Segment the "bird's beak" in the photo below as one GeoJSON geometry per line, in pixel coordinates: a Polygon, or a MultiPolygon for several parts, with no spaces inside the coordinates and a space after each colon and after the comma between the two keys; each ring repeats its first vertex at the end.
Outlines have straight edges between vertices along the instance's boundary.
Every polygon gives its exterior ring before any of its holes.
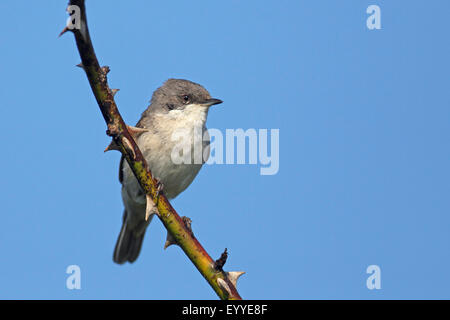
{"type": "Polygon", "coordinates": [[[208,107],[212,106],[213,105],[221,104],[223,101],[219,99],[216,99],[212,98],[210,99],[209,99],[202,103],[204,105],[208,107]]]}

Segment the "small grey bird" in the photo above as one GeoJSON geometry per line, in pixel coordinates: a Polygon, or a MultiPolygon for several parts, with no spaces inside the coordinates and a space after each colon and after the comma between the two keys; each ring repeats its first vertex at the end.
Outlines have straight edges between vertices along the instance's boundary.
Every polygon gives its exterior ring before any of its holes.
{"type": "MultiPolygon", "coordinates": [[[[134,130],[133,135],[148,164],[153,176],[157,178],[163,187],[163,191],[168,199],[173,199],[188,187],[201,169],[203,163],[195,163],[193,151],[191,162],[187,163],[176,164],[172,159],[172,153],[176,143],[173,139],[173,134],[179,130],[193,136],[195,128],[201,128],[202,134],[207,131],[205,124],[210,106],[222,103],[220,99],[213,99],[205,88],[191,81],[179,79],[169,79],[153,93],[150,106],[143,113],[134,130]]],[[[115,248],[113,258],[114,262],[121,264],[128,262],[132,263],[138,258],[147,226],[151,222],[153,215],[146,219],[146,196],[128,164],[122,155],[119,171],[119,179],[122,184],[122,198],[124,205],[123,224],[115,248]]],[[[189,145],[184,146],[191,151],[194,147],[194,139],[187,139],[189,145]]],[[[209,138],[207,134],[202,143],[203,148],[209,148],[209,138]]],[[[205,155],[210,155],[208,149],[205,155]]]]}

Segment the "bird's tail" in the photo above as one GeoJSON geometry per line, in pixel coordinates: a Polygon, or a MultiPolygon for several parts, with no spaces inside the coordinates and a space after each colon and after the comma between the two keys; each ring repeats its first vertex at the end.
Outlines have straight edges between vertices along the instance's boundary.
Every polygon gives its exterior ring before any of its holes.
{"type": "Polygon", "coordinates": [[[138,257],[141,249],[147,225],[151,221],[146,221],[144,226],[138,226],[138,228],[129,226],[127,219],[127,213],[125,210],[124,213],[123,223],[114,251],[113,260],[115,263],[122,264],[128,261],[128,262],[133,263],[138,257]]]}

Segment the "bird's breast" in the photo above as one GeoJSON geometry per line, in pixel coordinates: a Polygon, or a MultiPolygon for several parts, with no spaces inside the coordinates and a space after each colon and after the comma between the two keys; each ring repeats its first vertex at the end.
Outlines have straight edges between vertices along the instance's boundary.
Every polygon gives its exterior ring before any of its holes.
{"type": "MultiPolygon", "coordinates": [[[[164,193],[169,199],[174,198],[191,184],[201,168],[203,163],[207,158],[203,159],[203,154],[209,156],[209,136],[204,134],[206,130],[205,124],[206,118],[192,115],[189,117],[184,117],[180,120],[169,117],[163,119],[159,119],[154,123],[158,124],[139,136],[137,143],[145,158],[154,177],[162,181],[164,193]],[[181,157],[182,161],[180,164],[180,158],[176,157],[181,157]]],[[[142,191],[127,163],[124,169],[124,187],[126,187],[132,197],[143,197],[142,191]]],[[[139,200],[145,201],[145,197],[139,200]]]]}

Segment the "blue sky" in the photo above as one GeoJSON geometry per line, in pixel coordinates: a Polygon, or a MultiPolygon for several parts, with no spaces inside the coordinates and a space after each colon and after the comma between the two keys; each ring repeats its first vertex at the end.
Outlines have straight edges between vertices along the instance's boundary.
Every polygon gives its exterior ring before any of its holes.
{"type": "MultiPolygon", "coordinates": [[[[191,217],[196,236],[212,256],[217,258],[226,246],[230,254],[225,270],[246,270],[237,287],[245,299],[390,299],[449,298],[450,240],[450,150],[449,146],[450,126],[448,14],[450,3],[444,0],[422,1],[178,1],[87,1],[89,27],[100,63],[111,66],[109,81],[112,88],[121,88],[115,99],[125,120],[133,125],[147,105],[153,91],[170,77],[185,78],[202,84],[216,97],[225,101],[210,112],[207,125],[224,131],[228,128],[280,129],[280,167],[277,175],[261,177],[259,165],[206,165],[191,186],[172,203],[179,213],[191,217]],[[382,30],[368,30],[366,8],[373,3],[381,7],[382,30]],[[381,290],[366,289],[366,267],[377,264],[381,269],[381,290]]],[[[178,247],[163,248],[166,232],[157,218],[150,225],[139,260],[131,265],[114,265],[111,254],[121,225],[122,207],[117,171],[120,153],[102,153],[109,141],[102,118],[84,73],[74,66],[80,62],[72,34],[57,38],[67,19],[66,1],[52,0],[42,7],[21,1],[0,1],[0,116],[3,128],[0,195],[2,218],[0,237],[0,299],[216,299],[216,295],[178,247]],[[75,264],[81,267],[81,290],[66,289],[66,267],[75,264]]]]}

